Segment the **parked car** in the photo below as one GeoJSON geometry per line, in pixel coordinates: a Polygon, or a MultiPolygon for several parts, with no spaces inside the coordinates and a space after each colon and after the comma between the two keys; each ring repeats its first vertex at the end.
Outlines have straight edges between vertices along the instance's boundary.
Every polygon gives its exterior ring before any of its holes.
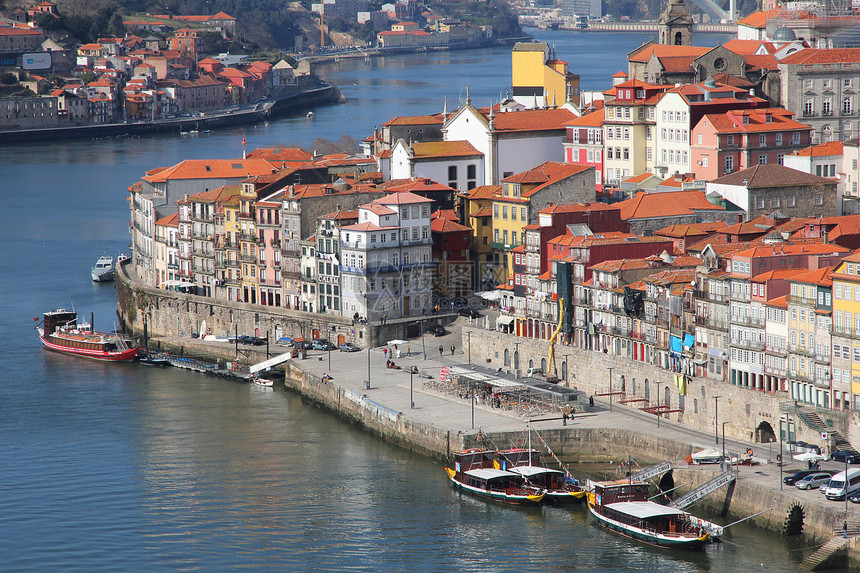
{"type": "Polygon", "coordinates": [[[312,348],[316,350],[329,351],[338,349],[337,346],[327,340],[323,339],[315,339],[312,344],[312,348]]]}
{"type": "Polygon", "coordinates": [[[267,341],[263,338],[252,336],[242,335],[244,336],[239,336],[237,340],[240,344],[249,345],[263,345],[267,341]]]}
{"type": "Polygon", "coordinates": [[[795,473],[791,475],[783,477],[783,483],[787,485],[795,485],[799,481],[810,475],[821,472],[818,470],[803,470],[795,473]]]}
{"type": "Polygon", "coordinates": [[[443,336],[446,334],[446,330],[440,325],[436,325],[430,328],[430,332],[435,336],[440,337],[438,336],[443,336]]]}
{"type": "Polygon", "coordinates": [[[839,462],[844,463],[855,464],[860,463],[860,453],[850,450],[838,450],[832,454],[831,459],[839,462]]]}
{"type": "Polygon", "coordinates": [[[312,342],[306,339],[301,338],[299,339],[293,339],[293,347],[297,349],[302,350],[300,349],[308,350],[313,348],[312,342]]]}
{"type": "Polygon", "coordinates": [[[860,492],[855,492],[851,494],[850,494],[848,498],[849,501],[856,504],[860,502],[860,492]]]}
{"type": "Polygon", "coordinates": [[[795,483],[795,487],[805,490],[812,489],[818,489],[823,484],[829,482],[832,477],[836,472],[826,471],[819,471],[814,473],[810,474],[799,480],[795,483]]]}
{"type": "Polygon", "coordinates": [[[459,316],[464,316],[472,318],[477,318],[481,315],[476,309],[466,308],[461,308],[457,311],[459,316]]]}
{"type": "Polygon", "coordinates": [[[352,343],[348,342],[344,342],[339,345],[339,350],[343,352],[355,352],[361,350],[359,347],[352,343]]]}
{"type": "Polygon", "coordinates": [[[292,346],[293,339],[289,337],[281,337],[277,340],[276,344],[280,346],[285,346],[289,347],[292,346]]]}

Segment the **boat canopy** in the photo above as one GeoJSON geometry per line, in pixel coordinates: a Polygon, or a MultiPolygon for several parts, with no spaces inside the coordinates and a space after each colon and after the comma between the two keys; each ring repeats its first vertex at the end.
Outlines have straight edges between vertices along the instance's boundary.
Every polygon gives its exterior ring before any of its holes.
{"type": "Polygon", "coordinates": [[[686,513],[675,508],[669,507],[648,501],[636,501],[634,502],[619,502],[607,504],[605,507],[631,516],[640,519],[645,519],[663,516],[686,515],[686,513]]]}
{"type": "Polygon", "coordinates": [[[491,468],[478,468],[480,469],[475,469],[464,472],[465,474],[479,479],[488,480],[501,477],[520,477],[518,474],[508,471],[491,468]]]}
{"type": "Polygon", "coordinates": [[[533,476],[535,475],[551,473],[562,474],[563,472],[554,469],[541,467],[531,466],[519,466],[510,468],[510,471],[520,474],[527,477],[533,476]]]}

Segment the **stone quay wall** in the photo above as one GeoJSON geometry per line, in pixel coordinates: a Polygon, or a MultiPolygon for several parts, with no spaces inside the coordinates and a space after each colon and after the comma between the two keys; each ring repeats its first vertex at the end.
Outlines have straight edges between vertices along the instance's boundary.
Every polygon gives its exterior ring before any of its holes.
{"type": "Polygon", "coordinates": [[[311,402],[330,411],[339,417],[345,419],[394,444],[437,459],[448,460],[454,451],[464,448],[464,436],[460,433],[411,420],[401,412],[396,411],[374,401],[365,394],[349,389],[343,388],[332,382],[322,382],[321,378],[304,372],[294,363],[288,362],[284,370],[285,376],[284,384],[286,388],[294,390],[311,402]]]}
{"type": "Polygon", "coordinates": [[[319,331],[319,335],[336,343],[339,335],[343,335],[346,341],[364,348],[384,345],[388,340],[411,338],[437,324],[448,324],[457,318],[453,315],[445,315],[391,319],[384,324],[354,322],[351,318],[223,300],[169,291],[145,285],[128,274],[128,265],[121,265],[116,271],[116,284],[118,303],[118,316],[126,331],[138,337],[186,337],[199,334],[204,322],[208,333],[220,337],[239,335],[268,336],[273,345],[279,336],[312,338],[314,330],[319,331]]]}
{"type": "MultiPolygon", "coordinates": [[[[665,414],[662,418],[696,430],[722,436],[724,421],[726,438],[748,442],[763,442],[762,430],[771,430],[778,441],[781,415],[779,402],[791,402],[787,394],[770,394],[706,378],[692,377],[686,385],[686,395],[682,397],[673,381],[674,373],[647,363],[562,344],[555,344],[556,371],[562,373],[562,363],[567,363],[568,379],[559,382],[596,396],[604,393],[599,399],[609,401],[610,371],[613,392],[626,394],[612,396],[615,408],[622,399],[641,399],[649,402],[627,402],[628,410],[635,410],[647,404],[656,406],[659,392],[659,404],[684,411],[665,414]]],[[[548,359],[549,341],[522,337],[474,328],[463,328],[463,352],[471,350],[472,363],[514,373],[513,355],[518,351],[520,370],[525,375],[530,361],[540,367],[542,359],[548,359]],[[504,359],[505,349],[509,352],[510,361],[507,366],[504,359]]],[[[795,416],[793,420],[796,431],[795,439],[819,445],[826,451],[829,447],[818,432],[806,426],[795,416]]],[[[834,428],[853,443],[860,444],[860,429],[845,416],[833,414],[834,428]]]]}

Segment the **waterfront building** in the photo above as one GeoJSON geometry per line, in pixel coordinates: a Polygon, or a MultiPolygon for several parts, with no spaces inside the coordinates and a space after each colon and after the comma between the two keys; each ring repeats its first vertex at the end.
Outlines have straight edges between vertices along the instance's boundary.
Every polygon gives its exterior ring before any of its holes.
{"type": "Polygon", "coordinates": [[[645,172],[652,172],[656,163],[655,128],[655,107],[662,96],[671,86],[649,84],[635,79],[616,84],[605,93],[603,131],[602,138],[604,145],[604,184],[608,186],[619,186],[622,179],[645,172]]]}
{"type": "Polygon", "coordinates": [[[752,167],[717,178],[707,183],[706,188],[709,196],[714,193],[724,198],[745,211],[747,219],[752,219],[776,210],[789,217],[831,217],[839,214],[840,203],[838,199],[837,181],[799,171],[777,164],[759,164],[752,167]]]}
{"type": "Polygon", "coordinates": [[[239,218],[240,202],[240,186],[234,186],[237,192],[229,195],[222,201],[216,202],[215,219],[216,238],[215,243],[215,286],[220,288],[216,288],[214,296],[220,300],[235,301],[241,301],[240,289],[241,285],[241,262],[239,258],[240,247],[239,242],[240,236],[239,218]]]}
{"type": "Polygon", "coordinates": [[[568,71],[568,63],[557,58],[553,50],[546,42],[515,43],[512,52],[512,95],[514,100],[527,108],[536,109],[559,105],[569,102],[578,107],[580,103],[579,76],[568,71]]]}
{"type": "MultiPolygon", "coordinates": [[[[60,112],[57,97],[33,97],[0,98],[0,129],[5,130],[31,129],[45,127],[53,127],[60,124],[60,112]]],[[[85,115],[89,117],[90,110],[88,106],[85,115]]]]}
{"type": "Polygon", "coordinates": [[[789,367],[791,399],[824,408],[834,407],[836,397],[831,387],[831,360],[832,284],[831,275],[834,267],[823,267],[791,278],[791,290],[788,300],[789,367]]]}
{"type": "Polygon", "coordinates": [[[265,160],[256,159],[252,160],[185,160],[171,167],[161,167],[150,170],[140,181],[129,187],[130,198],[129,202],[132,240],[132,259],[138,277],[147,284],[154,284],[153,247],[154,221],[164,216],[177,212],[177,201],[185,196],[228,185],[239,184],[249,176],[274,173],[275,168],[265,160]]]}
{"type": "Polygon", "coordinates": [[[340,274],[341,256],[341,228],[358,223],[358,210],[338,211],[319,216],[316,235],[316,277],[318,297],[316,307],[319,312],[341,316],[341,278],[340,274]]]}
{"type": "Polygon", "coordinates": [[[300,264],[300,283],[301,287],[300,304],[297,308],[305,312],[317,312],[319,303],[317,289],[318,285],[317,276],[316,235],[313,235],[308,238],[297,242],[301,247],[300,264]]]}
{"type": "Polygon", "coordinates": [[[411,193],[406,192],[392,194],[358,207],[359,223],[341,228],[341,270],[342,316],[352,317],[356,314],[372,321],[410,316],[420,316],[431,311],[432,271],[435,265],[431,258],[430,207],[432,201],[411,193]]]}
{"type": "Polygon", "coordinates": [[[492,199],[501,193],[501,185],[480,186],[458,195],[461,200],[464,217],[471,229],[472,239],[471,251],[474,262],[473,286],[475,290],[489,290],[505,279],[496,273],[500,263],[496,258],[498,254],[492,247],[491,243],[493,238],[492,199]]]}
{"type": "MultiPolygon", "coordinates": [[[[492,197],[493,219],[493,234],[492,247],[498,254],[497,260],[504,268],[509,279],[513,262],[511,249],[525,243],[524,225],[538,223],[538,212],[551,204],[570,203],[586,203],[596,201],[593,167],[585,165],[560,163],[550,161],[518,174],[509,176],[502,180],[502,187],[500,195],[492,197]]],[[[524,114],[529,112],[515,112],[519,114],[524,114]]]]}
{"type": "Polygon", "coordinates": [[[0,26],[0,52],[28,52],[41,51],[41,46],[46,38],[45,34],[40,30],[26,27],[8,26],[0,26]]]}
{"type": "MultiPolygon", "coordinates": [[[[257,282],[259,291],[258,298],[260,305],[282,307],[281,297],[285,294],[282,289],[282,273],[286,272],[282,267],[282,253],[281,248],[282,228],[280,219],[283,199],[283,190],[270,195],[253,203],[254,223],[254,229],[256,233],[258,260],[257,282]]],[[[293,273],[297,272],[292,268],[293,273]]],[[[297,278],[294,273],[293,278],[297,278]]]]}
{"type": "Polygon", "coordinates": [[[577,116],[567,108],[517,111],[495,113],[495,108],[479,110],[472,106],[471,99],[467,96],[465,104],[444,123],[443,132],[446,141],[467,141],[484,156],[484,183],[490,185],[498,184],[504,178],[531,168],[545,161],[559,162],[564,160],[563,148],[559,143],[566,134],[565,124],[577,116]]]}
{"type": "Polygon", "coordinates": [[[155,221],[155,235],[153,240],[154,250],[154,270],[155,282],[153,286],[159,287],[163,282],[181,280],[178,273],[179,267],[179,256],[177,236],[178,232],[178,212],[155,221]]]}
{"type": "Polygon", "coordinates": [[[811,139],[811,128],[795,120],[792,112],[779,108],[760,108],[754,109],[731,110],[721,114],[706,114],[693,127],[690,139],[690,169],[701,179],[711,180],[735,170],[742,170],[757,164],[785,164],[785,158],[808,146],[811,139]]]}
{"type": "Polygon", "coordinates": [[[719,381],[728,381],[728,361],[730,349],[729,340],[729,309],[731,273],[725,269],[723,259],[717,255],[713,247],[707,245],[701,252],[702,265],[697,269],[693,297],[696,349],[696,375],[719,381]]]}

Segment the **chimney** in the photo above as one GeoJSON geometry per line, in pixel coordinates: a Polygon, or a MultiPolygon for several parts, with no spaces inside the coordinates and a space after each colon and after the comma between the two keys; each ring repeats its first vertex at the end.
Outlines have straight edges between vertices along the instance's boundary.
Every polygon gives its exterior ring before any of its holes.
{"type": "Polygon", "coordinates": [[[294,185],[290,185],[289,188],[289,196],[292,197],[290,198],[295,197],[295,187],[294,185]]]}

